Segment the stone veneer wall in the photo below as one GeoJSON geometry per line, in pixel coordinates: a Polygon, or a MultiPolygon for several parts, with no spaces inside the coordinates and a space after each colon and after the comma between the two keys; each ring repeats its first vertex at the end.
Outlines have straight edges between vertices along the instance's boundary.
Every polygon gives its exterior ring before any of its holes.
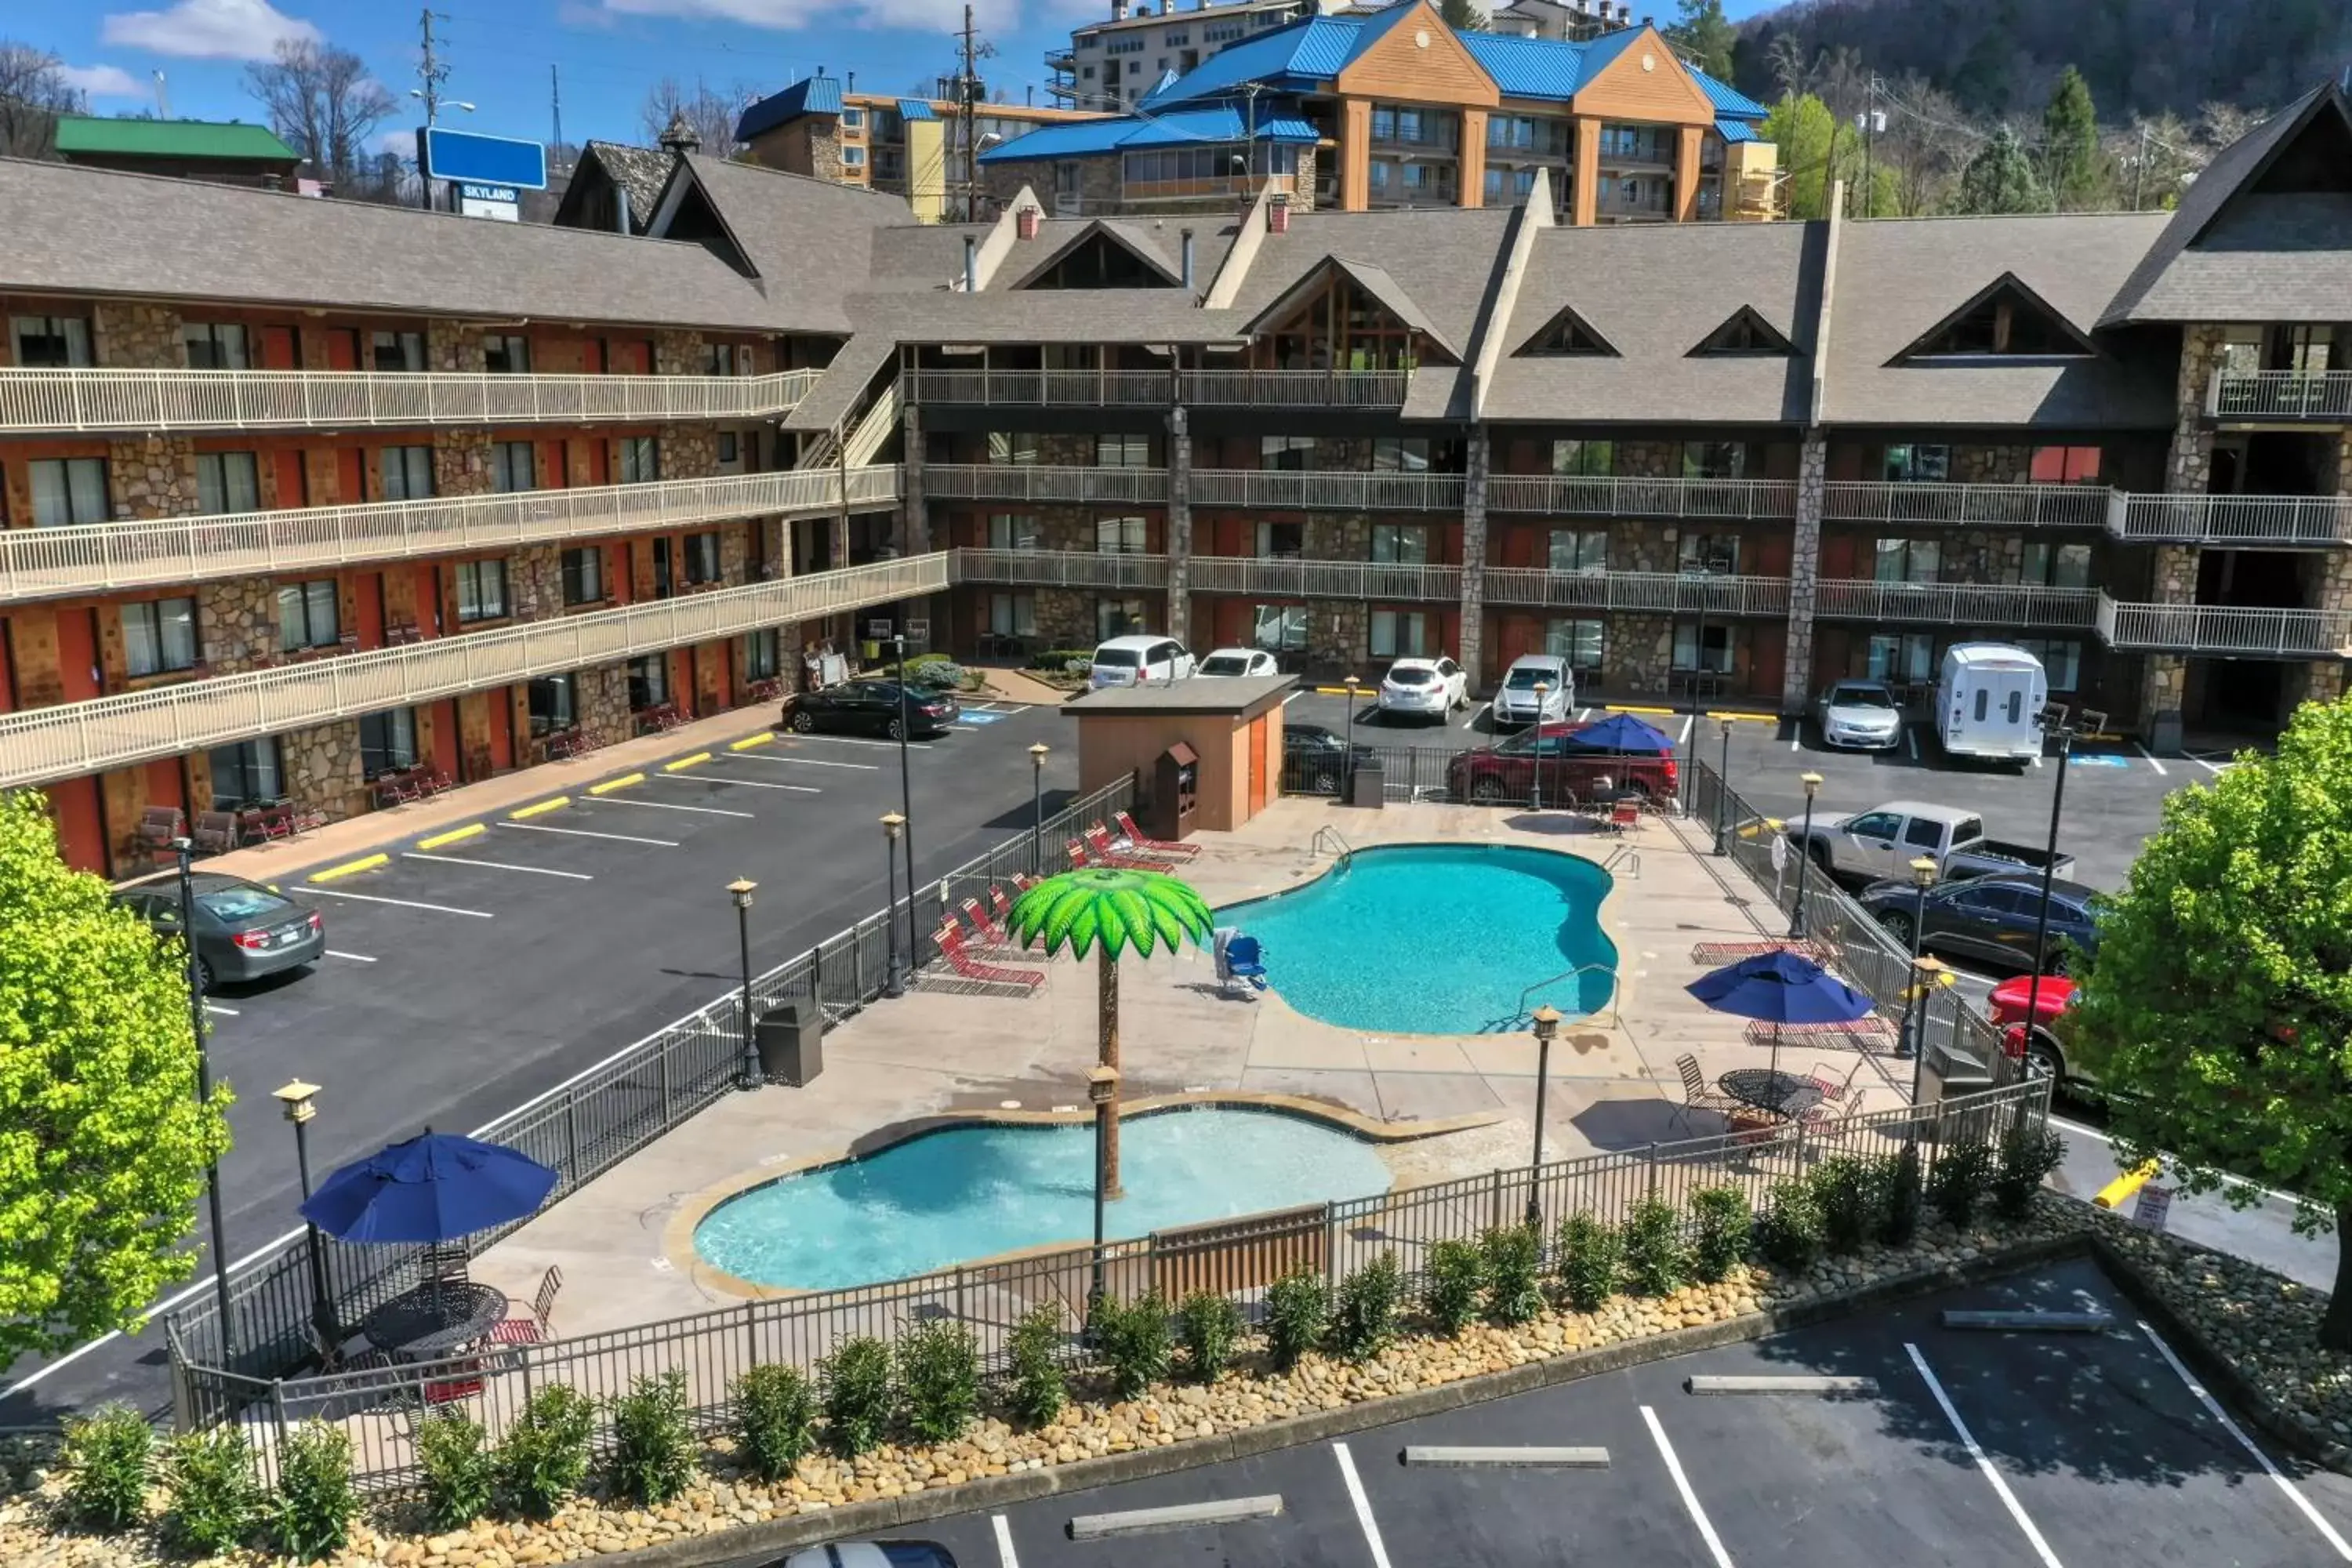
{"type": "Polygon", "coordinates": [[[1051,647],[1092,647],[1097,640],[1092,595],[1081,591],[1058,588],[1040,588],[1034,591],[1034,623],[1041,646],[1051,647]]]}
{"type": "Polygon", "coordinates": [[[368,808],[357,721],[346,720],[311,728],[287,731],[279,739],[287,794],[299,805],[325,812],[337,818],[357,814],[368,808]]]}
{"type": "Polygon", "coordinates": [[[576,712],[584,736],[592,744],[609,745],[632,738],[634,725],[628,700],[626,664],[618,663],[584,668],[576,673],[575,694],[576,712]]]}
{"type": "Polygon", "coordinates": [[[487,427],[467,426],[435,430],[433,437],[436,496],[468,495],[488,493],[493,485],[489,456],[491,438],[487,427]]]}
{"type": "Polygon", "coordinates": [[[654,339],[654,374],[665,375],[688,375],[701,374],[703,340],[700,333],[689,331],[665,330],[656,332],[654,339]]]}
{"type": "Polygon", "coordinates": [[[552,543],[517,546],[509,560],[509,595],[515,619],[522,621],[533,621],[561,616],[563,612],[561,547],[552,543]]]}
{"type": "Polygon", "coordinates": [[[719,534],[721,581],[730,587],[745,585],[751,580],[750,571],[751,524],[733,522],[720,525],[719,534]]]}
{"type": "Polygon", "coordinates": [[[186,368],[186,354],[182,334],[183,317],[175,308],[135,301],[99,301],[92,309],[92,358],[101,367],[152,369],[186,368]]]}
{"type": "Polygon", "coordinates": [[[212,674],[226,674],[250,668],[279,652],[280,636],[274,584],[265,578],[238,578],[196,584],[197,619],[202,658],[212,674]]]}
{"type": "Polygon", "coordinates": [[[109,502],[116,520],[147,520],[195,514],[200,509],[200,494],[195,467],[194,437],[182,436],[152,435],[110,440],[107,445],[109,502]]]}
{"type": "Polygon", "coordinates": [[[1956,483],[2022,484],[2032,482],[2032,446],[1957,446],[1952,448],[1950,479],[1956,483]]]}
{"type": "Polygon", "coordinates": [[[1673,650],[1674,621],[1670,614],[1617,614],[1608,619],[1603,659],[1606,683],[1612,694],[1660,695],[1668,690],[1673,650]]]}
{"type": "Polygon", "coordinates": [[[1800,448],[1791,546],[1789,602],[1780,705],[1783,714],[1801,713],[1811,687],[1814,655],[1814,613],[1820,573],[1821,535],[1828,452],[1827,442],[1820,431],[1809,431],[1800,448]]]}
{"type": "Polygon", "coordinates": [[[718,471],[716,430],[707,425],[665,425],[657,426],[658,472],[663,479],[701,479],[714,476],[718,471]]]}
{"type": "Polygon", "coordinates": [[[2167,489],[2178,493],[2204,494],[2209,490],[2212,437],[2202,422],[2206,389],[2221,360],[2226,329],[2219,325],[2193,325],[2183,328],[2182,347],[2176,386],[2176,422],[2168,463],[2167,489]]]}

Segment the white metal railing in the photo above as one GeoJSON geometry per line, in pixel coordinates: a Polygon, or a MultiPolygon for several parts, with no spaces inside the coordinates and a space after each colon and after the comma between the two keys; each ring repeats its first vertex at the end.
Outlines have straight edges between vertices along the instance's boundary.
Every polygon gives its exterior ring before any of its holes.
{"type": "Polygon", "coordinates": [[[1825,618],[1994,625],[2005,626],[2074,628],[2095,626],[2098,595],[2095,590],[2039,586],[1955,584],[1921,584],[1825,578],[1817,584],[1815,615],[1825,618]]]}
{"type": "Polygon", "coordinates": [[[2352,422],[2352,369],[2306,373],[2289,369],[2252,372],[2217,372],[2209,383],[2206,413],[2216,419],[2275,419],[2352,422]]]}
{"type": "Polygon", "coordinates": [[[922,484],[926,496],[1049,503],[1108,502],[1163,503],[1168,497],[1168,470],[1160,468],[972,464],[926,464],[922,470],[922,484]]]}
{"type": "Polygon", "coordinates": [[[1124,405],[1166,406],[1174,402],[1207,405],[1395,407],[1402,405],[1411,373],[1403,371],[1293,371],[1237,369],[1229,371],[923,370],[911,373],[916,402],[926,404],[1124,405]]]}
{"type": "Polygon", "coordinates": [[[1796,485],[1786,480],[1496,474],[1488,479],[1487,502],[1489,511],[1531,512],[1569,515],[1629,515],[1739,519],[1751,518],[1777,519],[1795,516],[1796,485]]]}
{"type": "Polygon", "coordinates": [[[2101,636],[2111,647],[2200,653],[2323,658],[2352,658],[2352,612],[2157,604],[2120,604],[2101,593],[2095,620],[2101,636]]]}
{"type": "Polygon", "coordinates": [[[1459,566],[1247,557],[1195,556],[1190,563],[1189,584],[1193,591],[1292,597],[1458,602],[1462,589],[1459,566]]]}
{"type": "Polygon", "coordinates": [[[934,553],[424,642],[0,716],[0,788],[33,784],[527,679],[940,591],[950,584],[950,557],[934,553]]]}
{"type": "Polygon", "coordinates": [[[1731,616],[1786,615],[1790,597],[1787,578],[1720,574],[1603,571],[1563,573],[1539,568],[1487,568],[1483,578],[1486,603],[1570,609],[1656,611],[1684,615],[1714,614],[1731,616]]]}
{"type": "Polygon", "coordinates": [[[868,464],[898,427],[902,408],[899,383],[894,379],[884,387],[852,430],[846,444],[846,462],[854,468],[868,464]]]}
{"type": "Polygon", "coordinates": [[[2149,494],[2127,496],[2110,527],[2116,537],[2132,542],[2174,542],[2259,546],[2322,547],[2352,542],[2352,496],[2276,496],[2149,494]]]}
{"type": "Polygon", "coordinates": [[[154,369],[0,369],[0,431],[63,431],[325,427],[630,419],[769,417],[789,411],[804,397],[823,371],[799,370],[758,376],[600,375],[154,369]]]}
{"type": "Polygon", "coordinates": [[[953,575],[958,583],[1118,589],[1165,589],[1169,561],[1165,555],[1044,551],[960,549],[954,552],[953,575]]]}
{"type": "Polygon", "coordinates": [[[1459,510],[1464,504],[1465,480],[1460,474],[1313,470],[1193,469],[1190,498],[1194,505],[1361,510],[1459,510]]]}
{"type": "MultiPolygon", "coordinates": [[[[832,510],[845,503],[841,472],[831,468],[564,489],[485,494],[41,529],[0,530],[0,602],[404,557],[551,540],[590,537],[707,521],[832,510]]],[[[902,492],[901,470],[894,464],[848,469],[846,503],[854,508],[891,505],[902,492]]]]}
{"type": "Polygon", "coordinates": [[[1971,484],[1874,481],[1830,481],[1824,485],[1823,515],[1826,520],[1900,523],[1949,523],[2012,526],[2102,527],[2108,524],[2117,493],[2104,486],[2053,484],[1971,484]]]}

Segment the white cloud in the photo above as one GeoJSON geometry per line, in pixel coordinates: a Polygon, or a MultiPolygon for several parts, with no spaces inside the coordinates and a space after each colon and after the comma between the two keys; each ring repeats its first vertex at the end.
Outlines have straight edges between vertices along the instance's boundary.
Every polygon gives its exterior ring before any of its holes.
{"type": "Polygon", "coordinates": [[[310,23],[278,13],[265,0],[181,0],[165,9],[109,15],[103,19],[102,41],[183,58],[268,60],[279,41],[322,42],[321,32],[310,23]]]}
{"type": "MultiPolygon", "coordinates": [[[[850,0],[846,5],[825,0],[602,0],[606,12],[635,16],[665,16],[694,20],[724,20],[770,29],[794,30],[815,26],[839,26],[845,22],[863,26],[932,31],[951,30],[962,22],[962,0],[850,0]]],[[[982,26],[1015,26],[1020,21],[1018,0],[983,0],[974,7],[982,26]]]]}
{"type": "Polygon", "coordinates": [[[119,67],[100,64],[88,67],[60,66],[57,73],[67,86],[93,98],[146,97],[148,86],[119,67]]]}

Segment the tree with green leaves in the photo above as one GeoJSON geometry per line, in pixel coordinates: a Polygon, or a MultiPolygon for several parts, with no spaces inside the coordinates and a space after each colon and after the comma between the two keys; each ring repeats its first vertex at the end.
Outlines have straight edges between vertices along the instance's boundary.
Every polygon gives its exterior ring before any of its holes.
{"type": "Polygon", "coordinates": [[[24,1354],[56,1352],[97,1333],[134,1327],[163,1288],[190,1276],[196,1261],[184,1247],[208,1165],[228,1148],[226,1086],[200,1106],[182,948],[160,945],[141,918],[115,903],[103,879],[68,868],[59,858],[55,826],[37,792],[0,795],[0,1365],[24,1354]]]}
{"type": "MultiPolygon", "coordinates": [[[[2125,1168],[2159,1158],[2167,1179],[2190,1194],[2218,1191],[2241,1208],[2263,1202],[2261,1188],[2230,1179],[2237,1176],[2297,1194],[2295,1227],[2305,1234],[2352,1228],[2352,702],[2301,707],[2272,757],[2246,756],[2214,782],[2174,794],[2120,892],[2102,903],[2098,948],[2068,1010],[2063,1036],[2082,1066],[2111,1089],[2110,1125],[2125,1168]]],[[[2320,1338],[2326,1349],[2352,1352],[2352,1246],[2344,1247],[2320,1338]]]]}
{"type": "Polygon", "coordinates": [[[1734,72],[1734,51],[1738,34],[1726,16],[1720,0],[1678,0],[1680,18],[1664,31],[1664,37],[1706,74],[1727,82],[1734,72]]]}
{"type": "Polygon", "coordinates": [[[1783,187],[1787,217],[1799,220],[1825,216],[1827,193],[1837,121],[1821,98],[1806,93],[1785,96],[1773,105],[1759,133],[1762,139],[1777,144],[1779,167],[1788,174],[1783,187]]]}
{"type": "Polygon", "coordinates": [[[1457,31],[1486,31],[1489,27],[1486,11],[1475,0],[1440,0],[1439,8],[1441,17],[1448,26],[1457,31]]]}
{"type": "Polygon", "coordinates": [[[2043,113],[2042,127],[2046,184],[2059,211],[2094,210],[2110,205],[2111,185],[2107,163],[2100,148],[2095,108],[2087,84],[2075,67],[2069,65],[2060,77],[2043,113]]]}
{"type": "Polygon", "coordinates": [[[2014,132],[2005,124],[1998,129],[1963,170],[1958,195],[1958,211],[1969,214],[2021,214],[2051,211],[2050,197],[2014,132]]]}

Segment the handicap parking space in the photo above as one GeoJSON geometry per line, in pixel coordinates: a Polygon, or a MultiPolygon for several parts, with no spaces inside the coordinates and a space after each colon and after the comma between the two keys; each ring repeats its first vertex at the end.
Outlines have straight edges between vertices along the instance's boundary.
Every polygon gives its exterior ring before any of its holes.
{"type": "Polygon", "coordinates": [[[1376,1568],[1377,1563],[1330,1444],[1315,1444],[1232,1463],[1212,1472],[1188,1471],[1103,1489],[1053,1497],[1003,1510],[1004,1531],[1001,1539],[992,1518],[970,1521],[986,1524],[985,1541],[969,1562],[1041,1568],[1219,1568],[1222,1564],[1279,1563],[1287,1568],[1376,1568]],[[1175,1507],[1231,1510],[1226,1521],[1153,1529],[1152,1512],[1175,1507]],[[1110,1531],[1093,1539],[1073,1539],[1076,1520],[1087,1520],[1087,1529],[1110,1531]],[[1013,1555],[1005,1557],[1001,1548],[1009,1540],[1013,1555]]]}

